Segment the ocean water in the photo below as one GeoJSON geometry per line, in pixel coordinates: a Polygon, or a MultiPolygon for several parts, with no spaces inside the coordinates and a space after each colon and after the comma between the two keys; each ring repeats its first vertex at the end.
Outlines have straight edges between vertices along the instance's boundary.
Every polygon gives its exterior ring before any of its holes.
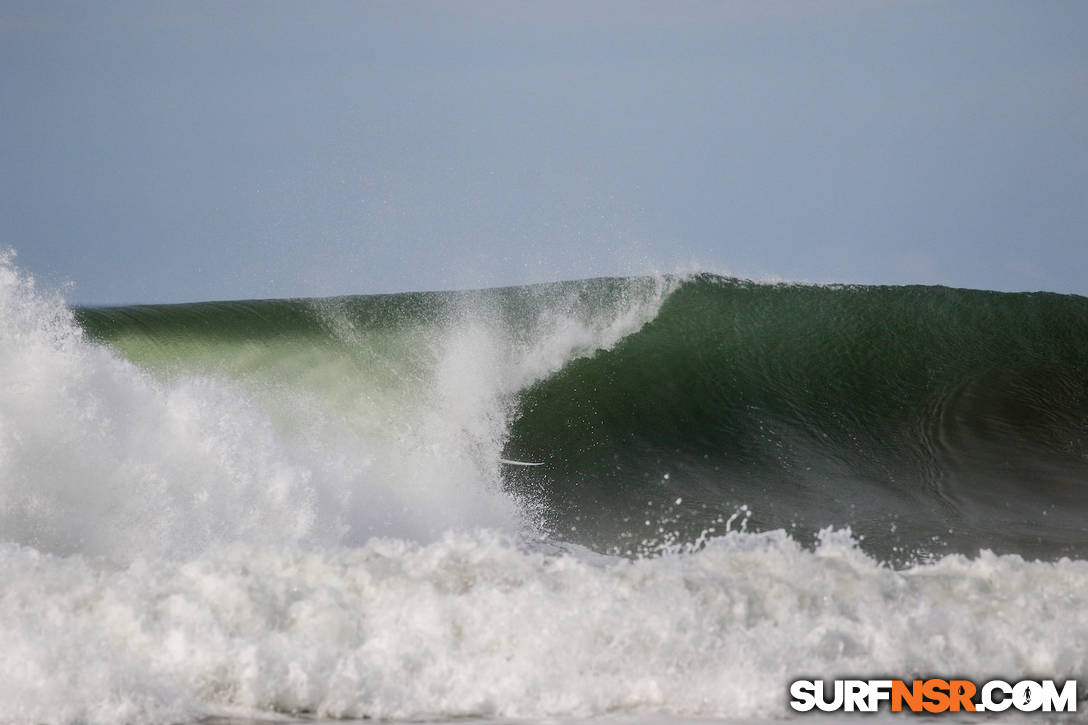
{"type": "Polygon", "coordinates": [[[780,721],[789,717],[787,687],[792,679],[851,676],[1088,679],[1088,298],[1049,294],[1005,294],[926,287],[832,287],[756,284],[713,276],[589,280],[486,291],[75,309],[37,284],[6,255],[0,269],[0,721],[38,723],[336,719],[594,722],[780,721]]]}

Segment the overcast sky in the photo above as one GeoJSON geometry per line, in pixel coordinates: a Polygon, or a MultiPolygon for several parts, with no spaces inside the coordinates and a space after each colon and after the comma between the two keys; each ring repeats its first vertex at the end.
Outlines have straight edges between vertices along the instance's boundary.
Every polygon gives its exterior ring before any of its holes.
{"type": "Polygon", "coordinates": [[[1010,290],[1041,289],[1088,294],[1088,3],[1035,0],[631,2],[11,2],[0,0],[0,245],[16,248],[20,264],[48,284],[74,283],[68,298],[80,304],[321,295],[500,285],[614,274],[703,269],[759,278],[876,283],[934,283],[1010,290]]]}

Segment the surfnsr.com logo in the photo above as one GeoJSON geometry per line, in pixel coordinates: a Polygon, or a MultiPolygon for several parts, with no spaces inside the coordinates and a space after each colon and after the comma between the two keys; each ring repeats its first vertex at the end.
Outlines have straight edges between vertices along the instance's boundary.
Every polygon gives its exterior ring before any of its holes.
{"type": "Polygon", "coordinates": [[[796,680],[790,686],[790,705],[795,711],[806,712],[816,709],[821,711],[876,712],[884,703],[888,703],[892,712],[908,711],[917,713],[976,712],[999,712],[1012,709],[1022,712],[1077,712],[1077,684],[1075,680],[1067,680],[1060,687],[1052,680],[1024,680],[1014,683],[994,679],[979,685],[968,680],[931,678],[926,680],[850,679],[827,682],[820,680],[796,680]]]}

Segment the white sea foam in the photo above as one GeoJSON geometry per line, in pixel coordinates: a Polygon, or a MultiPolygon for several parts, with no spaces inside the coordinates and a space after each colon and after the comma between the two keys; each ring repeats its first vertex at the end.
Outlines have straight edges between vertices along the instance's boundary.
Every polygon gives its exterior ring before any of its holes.
{"type": "Polygon", "coordinates": [[[0,526],[4,539],[61,554],[76,553],[125,561],[136,555],[190,554],[217,540],[296,542],[309,537],[317,512],[310,470],[280,449],[270,426],[252,406],[227,387],[203,378],[183,379],[165,387],[105,349],[85,342],[61,299],[35,291],[34,282],[12,266],[9,253],[0,264],[0,526]]]}
{"type": "Polygon", "coordinates": [[[327,717],[444,718],[461,717],[587,717],[606,713],[647,712],[723,717],[784,717],[787,682],[798,676],[968,674],[973,677],[1076,677],[1087,668],[1088,562],[1037,563],[985,554],[975,560],[953,557],[898,573],[862,555],[847,534],[827,534],[815,552],[805,550],[780,533],[724,535],[701,551],[637,561],[532,553],[495,534],[450,534],[428,545],[377,539],[362,547],[315,551],[232,544],[184,563],[138,561],[121,570],[99,570],[76,558],[54,558],[11,544],[0,550],[0,571],[7,585],[0,601],[0,701],[4,719],[27,721],[162,721],[266,711],[308,712],[327,717]]]}

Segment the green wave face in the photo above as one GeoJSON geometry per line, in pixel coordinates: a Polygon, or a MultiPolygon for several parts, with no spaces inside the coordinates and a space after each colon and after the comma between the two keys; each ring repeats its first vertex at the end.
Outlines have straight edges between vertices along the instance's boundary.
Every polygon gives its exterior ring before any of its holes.
{"type": "Polygon", "coordinates": [[[443,403],[470,392],[499,405],[485,414],[505,416],[515,393],[561,367],[565,362],[608,346],[652,317],[671,283],[665,280],[643,279],[603,279],[468,292],[414,293],[317,299],[243,301],[78,309],[75,318],[90,338],[108,345],[138,365],[163,377],[202,374],[225,378],[248,387],[269,409],[282,409],[285,425],[306,423],[305,417],[289,419],[300,397],[346,416],[342,421],[363,431],[418,425],[422,416],[441,410],[443,403]]]}
{"type": "MultiPolygon", "coordinates": [[[[238,382],[284,435],[317,450],[375,450],[382,477],[402,487],[439,469],[494,481],[531,521],[555,537],[605,551],[634,553],[698,541],[705,534],[745,525],[750,529],[784,528],[803,540],[826,526],[849,526],[868,549],[889,560],[908,561],[920,555],[987,548],[1045,557],[1088,553],[1088,299],[1048,294],[1007,294],[926,287],[829,287],[753,284],[711,276],[682,280],[601,280],[478,292],[83,309],[76,316],[86,332],[160,378],[200,374],[238,382]],[[537,468],[499,466],[499,458],[545,463],[537,468]]],[[[357,525],[359,539],[381,530],[357,525]]]]}
{"type": "Polygon", "coordinates": [[[1088,299],[1048,294],[1006,294],[927,287],[829,287],[752,284],[706,276],[688,281],[667,300],[654,320],[611,350],[575,362],[524,392],[508,448],[512,457],[545,460],[549,466],[515,473],[515,488],[544,491],[555,529],[594,547],[633,551],[671,541],[691,541],[747,506],[749,529],[784,528],[804,538],[829,525],[850,526],[868,548],[893,561],[950,550],[975,553],[981,547],[1045,556],[1085,552],[1088,546],[1088,299]]]}
{"type": "MultiPolygon", "coordinates": [[[[151,376],[154,391],[199,390],[198,411],[176,410],[165,400],[166,417],[213,427],[202,436],[233,441],[241,460],[253,456],[244,450],[250,432],[237,430],[237,419],[256,420],[271,455],[287,460],[296,489],[313,492],[311,539],[361,545],[375,535],[430,541],[452,529],[536,530],[540,499],[504,489],[502,451],[521,390],[557,371],[569,361],[609,346],[653,318],[672,281],[647,279],[611,279],[470,292],[82,309],[75,314],[86,337],[105,345],[139,367],[121,377],[151,376]]],[[[185,497],[184,470],[135,443],[131,459],[151,459],[140,468],[161,467],[185,497]]],[[[230,458],[215,464],[243,478],[247,469],[230,458]]],[[[128,450],[121,450],[116,466],[129,471],[128,450]]]]}

